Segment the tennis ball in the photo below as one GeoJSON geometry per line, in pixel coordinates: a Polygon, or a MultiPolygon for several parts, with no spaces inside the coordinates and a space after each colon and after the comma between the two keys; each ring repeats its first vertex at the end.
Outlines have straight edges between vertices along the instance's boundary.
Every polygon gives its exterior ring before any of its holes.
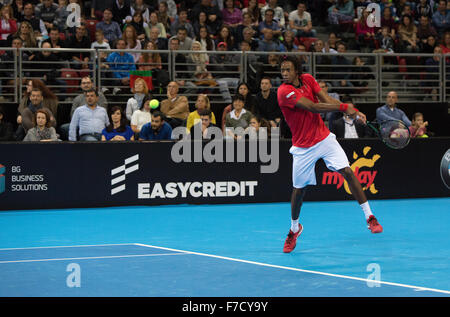
{"type": "Polygon", "coordinates": [[[150,106],[152,109],[156,109],[159,105],[159,101],[156,99],[152,99],[150,102],[150,106]]]}

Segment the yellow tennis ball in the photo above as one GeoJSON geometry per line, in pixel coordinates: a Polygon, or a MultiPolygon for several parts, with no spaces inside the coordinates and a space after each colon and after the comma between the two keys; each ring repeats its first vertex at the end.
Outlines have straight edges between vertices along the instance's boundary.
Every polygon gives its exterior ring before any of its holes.
{"type": "Polygon", "coordinates": [[[156,99],[152,99],[150,102],[150,106],[152,109],[156,109],[159,105],[159,101],[156,99]]]}

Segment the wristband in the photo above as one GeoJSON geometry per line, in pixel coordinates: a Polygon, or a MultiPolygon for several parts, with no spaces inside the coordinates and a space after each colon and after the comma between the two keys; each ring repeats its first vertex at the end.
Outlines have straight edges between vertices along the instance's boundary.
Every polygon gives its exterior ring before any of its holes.
{"type": "Polygon", "coordinates": [[[354,109],[356,113],[360,111],[358,109],[354,107],[353,109],[354,109]]]}
{"type": "Polygon", "coordinates": [[[341,103],[339,106],[339,111],[344,112],[346,112],[348,108],[348,104],[344,103],[341,103]]]}

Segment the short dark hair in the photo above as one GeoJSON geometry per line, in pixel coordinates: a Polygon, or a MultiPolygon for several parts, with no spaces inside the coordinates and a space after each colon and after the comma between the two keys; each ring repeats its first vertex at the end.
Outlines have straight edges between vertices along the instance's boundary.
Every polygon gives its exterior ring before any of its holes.
{"type": "Polygon", "coordinates": [[[212,117],[212,113],[210,109],[205,109],[198,111],[199,116],[207,116],[211,119],[212,117]]]}
{"type": "Polygon", "coordinates": [[[245,97],[241,94],[238,93],[234,95],[232,102],[233,103],[238,100],[240,100],[245,103],[245,97]]]}
{"type": "Polygon", "coordinates": [[[152,117],[160,117],[162,121],[163,120],[165,119],[165,115],[160,111],[156,111],[152,113],[152,117]]]}
{"type": "Polygon", "coordinates": [[[94,92],[97,97],[99,96],[98,92],[95,88],[91,88],[87,90],[83,93],[87,94],[91,92],[94,92]]]}

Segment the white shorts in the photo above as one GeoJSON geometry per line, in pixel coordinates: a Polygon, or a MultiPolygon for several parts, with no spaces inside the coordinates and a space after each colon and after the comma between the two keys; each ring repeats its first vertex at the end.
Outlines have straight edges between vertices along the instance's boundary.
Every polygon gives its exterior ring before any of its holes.
{"type": "Polygon", "coordinates": [[[316,185],[315,165],[319,159],[323,159],[328,169],[334,171],[338,171],[346,167],[349,167],[349,161],[344,151],[336,139],[336,137],[332,132],[326,138],[313,146],[308,148],[303,148],[292,146],[289,151],[293,156],[293,169],[292,176],[294,188],[303,188],[308,185],[316,185]]]}

